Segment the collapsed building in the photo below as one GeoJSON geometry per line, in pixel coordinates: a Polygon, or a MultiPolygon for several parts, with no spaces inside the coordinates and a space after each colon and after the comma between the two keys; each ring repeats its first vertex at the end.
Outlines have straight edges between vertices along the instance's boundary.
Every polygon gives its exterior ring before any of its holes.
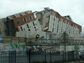
{"type": "Polygon", "coordinates": [[[8,16],[5,18],[0,19],[0,32],[1,32],[3,36],[9,36],[24,37],[31,38],[35,38],[38,33],[40,37],[47,38],[47,37],[50,38],[55,38],[60,37],[63,33],[63,32],[67,31],[65,32],[70,36],[68,37],[72,37],[76,38],[80,37],[80,33],[82,32],[82,27],[78,24],[73,21],[69,15],[67,16],[62,16],[57,12],[52,9],[46,8],[43,9],[45,10],[35,12],[29,11],[27,11],[16,14],[9,16],[8,16]]]}

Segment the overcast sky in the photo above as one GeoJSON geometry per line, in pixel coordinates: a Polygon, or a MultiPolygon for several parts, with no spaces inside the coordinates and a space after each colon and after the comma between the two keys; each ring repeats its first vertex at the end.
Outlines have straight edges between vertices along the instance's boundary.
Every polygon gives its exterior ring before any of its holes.
{"type": "Polygon", "coordinates": [[[0,18],[4,18],[5,17],[16,13],[23,12],[29,10],[36,11],[40,11],[44,9],[44,7],[48,7],[58,12],[63,16],[68,15],[70,15],[73,21],[82,26],[82,30],[84,33],[84,6],[83,8],[84,4],[84,0],[0,0],[0,18]]]}

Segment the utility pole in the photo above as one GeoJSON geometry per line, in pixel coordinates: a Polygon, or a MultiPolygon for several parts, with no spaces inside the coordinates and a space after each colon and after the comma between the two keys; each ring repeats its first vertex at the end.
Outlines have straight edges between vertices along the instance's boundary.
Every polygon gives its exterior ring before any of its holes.
{"type": "Polygon", "coordinates": [[[68,35],[65,31],[61,36],[63,38],[64,42],[63,41],[64,45],[64,60],[66,60],[66,45],[67,41],[66,41],[68,37],[68,35]]]}

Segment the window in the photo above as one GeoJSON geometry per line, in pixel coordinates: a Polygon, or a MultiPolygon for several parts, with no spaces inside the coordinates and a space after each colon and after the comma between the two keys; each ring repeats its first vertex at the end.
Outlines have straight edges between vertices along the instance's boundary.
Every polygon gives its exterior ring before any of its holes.
{"type": "Polygon", "coordinates": [[[77,28],[77,25],[75,25],[75,28],[77,28]]]}
{"type": "Polygon", "coordinates": [[[55,22],[55,17],[53,19],[55,22]]]}
{"type": "Polygon", "coordinates": [[[40,21],[40,19],[37,20],[40,21]]]}
{"type": "Polygon", "coordinates": [[[33,23],[32,21],[33,25],[34,27],[35,25],[34,21],[33,23]]]}
{"type": "Polygon", "coordinates": [[[70,22],[67,23],[70,25],[70,22]]]}
{"type": "Polygon", "coordinates": [[[63,21],[66,23],[67,23],[67,20],[63,21]]]}
{"type": "Polygon", "coordinates": [[[34,18],[31,16],[29,16],[29,20],[32,20],[34,18]]]}
{"type": "Polygon", "coordinates": [[[74,26],[73,22],[71,25],[72,26],[74,26]]]}
{"type": "Polygon", "coordinates": [[[27,22],[27,18],[23,18],[23,21],[26,22],[27,22]]]}
{"type": "Polygon", "coordinates": [[[30,31],[30,29],[27,30],[30,31]]]}
{"type": "Polygon", "coordinates": [[[21,31],[23,31],[22,27],[20,27],[21,29],[21,31]]]}
{"type": "Polygon", "coordinates": [[[21,24],[21,20],[17,20],[17,24],[21,24]]]}
{"type": "Polygon", "coordinates": [[[36,27],[34,27],[35,31],[37,31],[36,27]]]}
{"type": "Polygon", "coordinates": [[[54,17],[55,16],[55,12],[53,12],[54,17]]]}
{"type": "Polygon", "coordinates": [[[29,27],[29,25],[27,24],[28,29],[29,27]]]}
{"type": "Polygon", "coordinates": [[[63,22],[63,19],[61,17],[61,22],[63,22]]]}

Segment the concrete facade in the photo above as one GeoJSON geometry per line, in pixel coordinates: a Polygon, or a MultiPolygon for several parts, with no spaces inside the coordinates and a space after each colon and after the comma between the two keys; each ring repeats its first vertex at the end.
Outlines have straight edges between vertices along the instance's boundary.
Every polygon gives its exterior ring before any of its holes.
{"type": "Polygon", "coordinates": [[[53,33],[57,35],[57,37],[59,37],[63,34],[62,33],[66,31],[66,32],[69,36],[70,37],[79,37],[79,36],[81,32],[81,26],[73,22],[70,16],[64,16],[64,17],[60,15],[59,13],[51,9],[47,8],[42,11],[37,13],[37,17],[40,21],[42,24],[42,26],[43,30],[47,30],[47,32],[49,32],[53,33]],[[58,13],[59,15],[58,17],[58,13]],[[39,18],[39,16],[40,16],[40,17],[39,18]],[[41,18],[41,16],[42,16],[42,17],[41,18]]]}

